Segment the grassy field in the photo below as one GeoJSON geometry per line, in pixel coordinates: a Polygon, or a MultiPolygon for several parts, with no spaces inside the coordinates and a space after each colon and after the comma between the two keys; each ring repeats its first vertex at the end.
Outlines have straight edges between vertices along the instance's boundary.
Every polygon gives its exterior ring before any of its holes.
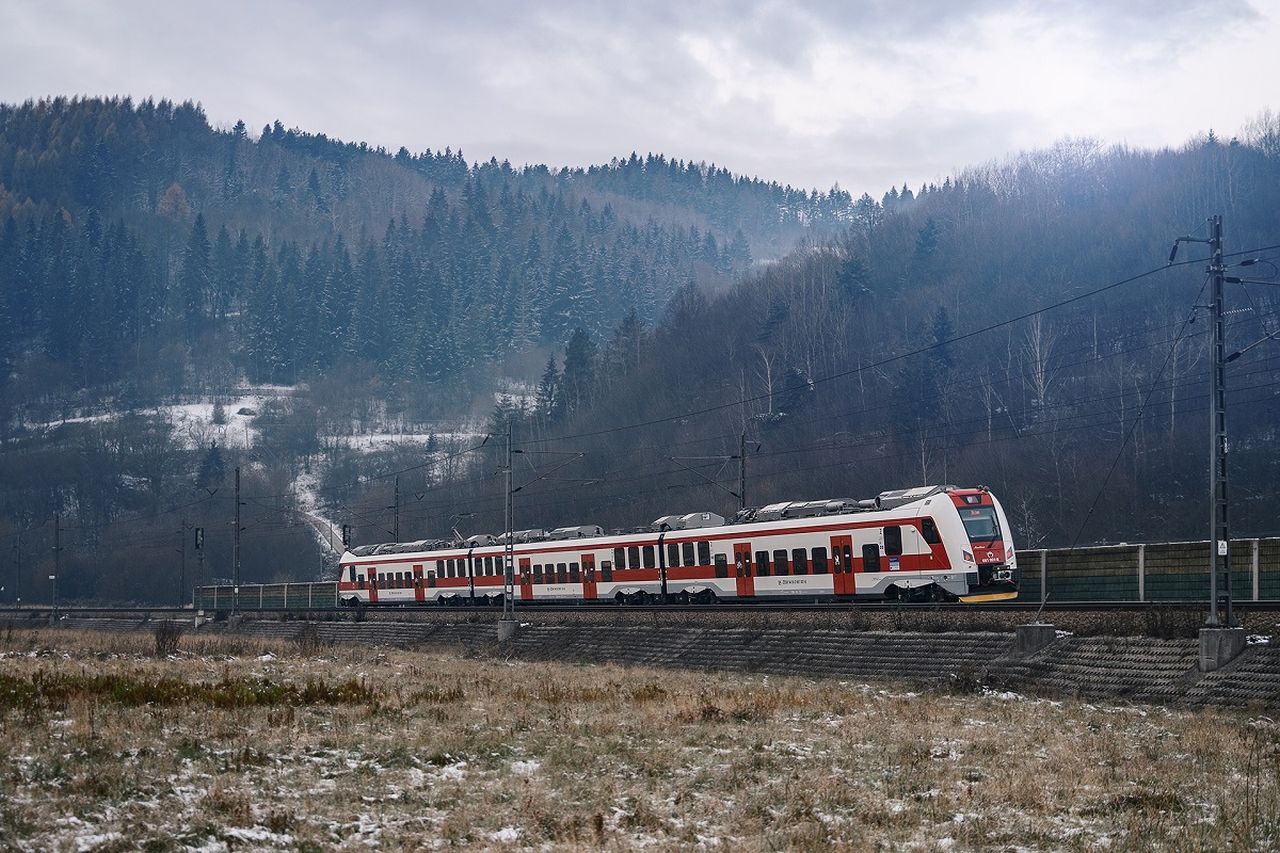
{"type": "Polygon", "coordinates": [[[151,635],[13,631],[0,634],[0,848],[32,850],[434,848],[879,849],[1266,849],[1280,846],[1280,724],[1253,714],[1056,702],[1000,693],[919,694],[886,685],[468,659],[442,654],[186,636],[166,644],[151,635]]]}

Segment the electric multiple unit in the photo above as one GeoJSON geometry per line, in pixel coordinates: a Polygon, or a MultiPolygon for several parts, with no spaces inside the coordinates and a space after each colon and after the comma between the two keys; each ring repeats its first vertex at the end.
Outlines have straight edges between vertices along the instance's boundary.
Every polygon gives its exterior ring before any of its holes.
{"type": "MultiPolygon", "coordinates": [[[[997,498],[984,487],[935,486],[885,492],[870,501],[842,499],[781,503],[740,512],[731,522],[711,512],[664,516],[640,531],[607,533],[592,525],[512,533],[513,588],[516,601],[565,603],[602,601],[621,603],[852,599],[856,598],[951,601],[1003,600],[1017,597],[1018,570],[1007,518],[997,498]]],[[[346,552],[341,559],[338,593],[343,603],[394,605],[499,603],[505,592],[504,566],[508,553],[506,538],[483,535],[456,542],[417,542],[362,546],[346,552]]]]}

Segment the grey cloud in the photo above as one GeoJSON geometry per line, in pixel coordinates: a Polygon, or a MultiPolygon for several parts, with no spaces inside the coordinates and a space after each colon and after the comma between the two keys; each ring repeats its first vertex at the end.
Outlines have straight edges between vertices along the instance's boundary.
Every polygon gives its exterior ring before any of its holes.
{"type": "MultiPolygon", "coordinates": [[[[364,7],[336,0],[186,4],[59,2],[19,2],[0,4],[0,52],[7,58],[0,99],[11,102],[49,94],[126,94],[202,100],[212,121],[226,125],[242,117],[255,129],[276,118],[308,130],[393,148],[462,147],[470,158],[580,165],[639,150],[717,162],[739,171],[802,186],[828,187],[837,180],[851,190],[881,192],[891,183],[924,181],[1012,150],[1018,138],[1040,138],[1033,109],[990,105],[974,115],[936,101],[928,88],[906,90],[933,73],[954,73],[942,64],[948,45],[972,44],[983,17],[1012,8],[1032,15],[1048,29],[1073,28],[1105,46],[1146,45],[1168,61],[1193,49],[1209,17],[1243,26],[1259,20],[1257,9],[1240,0],[1205,8],[1201,0],[1145,0],[1120,4],[1098,0],[1049,0],[1011,4],[1002,0],[771,0],[605,4],[580,0],[555,4],[390,2],[364,7]],[[763,75],[790,75],[803,82],[820,44],[832,43],[868,62],[891,66],[905,82],[891,113],[856,122],[833,108],[826,125],[807,134],[778,124],[765,97],[747,90],[722,102],[708,71],[690,56],[682,39],[701,35],[727,47],[763,75]]],[[[844,92],[817,93],[835,103],[844,92]]]]}

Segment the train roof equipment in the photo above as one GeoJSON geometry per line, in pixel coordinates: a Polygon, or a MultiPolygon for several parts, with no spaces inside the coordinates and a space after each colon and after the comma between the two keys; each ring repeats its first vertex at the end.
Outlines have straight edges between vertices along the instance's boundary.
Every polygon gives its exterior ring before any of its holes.
{"type": "Polygon", "coordinates": [[[551,530],[547,537],[551,540],[562,540],[599,537],[604,535],[603,528],[597,525],[579,525],[562,527],[551,530]]]}
{"type": "Polygon", "coordinates": [[[721,526],[725,525],[725,518],[715,513],[707,512],[696,512],[682,515],[669,515],[660,517],[653,522],[648,530],[641,529],[636,532],[687,530],[721,526]]]}

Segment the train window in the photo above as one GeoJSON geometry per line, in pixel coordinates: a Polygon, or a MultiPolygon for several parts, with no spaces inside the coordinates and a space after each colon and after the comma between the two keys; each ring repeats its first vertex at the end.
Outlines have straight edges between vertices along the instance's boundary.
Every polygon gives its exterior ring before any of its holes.
{"type": "Polygon", "coordinates": [[[627,549],[627,554],[628,560],[627,564],[629,569],[637,569],[641,567],[640,558],[640,551],[638,546],[629,546],[627,549]]]}
{"type": "Polygon", "coordinates": [[[812,549],[812,562],[814,574],[828,574],[828,569],[827,550],[823,547],[817,547],[812,549]]]}
{"type": "Polygon", "coordinates": [[[437,576],[442,577],[445,575],[445,564],[443,560],[436,560],[436,572],[437,576]]]}
{"type": "Polygon", "coordinates": [[[626,568],[625,550],[620,547],[613,548],[614,558],[613,562],[620,570],[626,568]]]}
{"type": "Polygon", "coordinates": [[[797,548],[792,551],[793,574],[798,575],[808,574],[808,556],[806,550],[802,548],[797,548]]]}
{"type": "Polygon", "coordinates": [[[560,583],[567,583],[568,581],[566,564],[562,563],[556,564],[557,580],[560,583]]]}
{"type": "Polygon", "coordinates": [[[569,579],[571,583],[578,583],[580,580],[580,564],[576,562],[571,562],[569,565],[569,579]]]}
{"type": "Polygon", "coordinates": [[[656,566],[654,545],[645,545],[643,548],[643,564],[645,568],[653,568],[656,566]]]}
{"type": "Polygon", "coordinates": [[[676,543],[668,543],[667,547],[668,551],[668,567],[677,567],[681,566],[680,553],[680,546],[676,543]]]}
{"type": "Polygon", "coordinates": [[[612,582],[613,566],[612,560],[603,560],[600,565],[601,571],[601,577],[604,582],[612,582]]]}
{"type": "Polygon", "coordinates": [[[693,542],[682,543],[683,565],[688,566],[693,566],[697,565],[694,552],[696,547],[693,542]]]}
{"type": "Polygon", "coordinates": [[[934,519],[930,517],[925,517],[922,521],[921,529],[923,537],[926,543],[933,544],[941,544],[941,538],[934,519]]]}
{"type": "Polygon", "coordinates": [[[901,555],[903,552],[902,531],[900,526],[888,526],[884,528],[885,553],[888,555],[901,555]]]}
{"type": "Polygon", "coordinates": [[[726,555],[722,554],[715,554],[715,574],[716,578],[728,578],[728,573],[727,562],[726,555]]]}
{"type": "Polygon", "coordinates": [[[532,566],[533,580],[534,583],[543,583],[543,568],[541,564],[536,564],[532,566]]]}
{"type": "Polygon", "coordinates": [[[773,555],[774,571],[776,575],[785,575],[789,574],[788,565],[788,558],[786,550],[774,550],[773,555]]]}
{"type": "Polygon", "coordinates": [[[356,566],[352,564],[349,568],[349,582],[356,582],[356,566]]]}
{"type": "Polygon", "coordinates": [[[769,556],[767,551],[759,551],[755,553],[755,574],[761,577],[769,575],[769,556]]]}
{"type": "Polygon", "coordinates": [[[698,565],[707,565],[711,564],[710,541],[701,541],[697,543],[698,557],[698,565]]]}
{"type": "Polygon", "coordinates": [[[863,572],[881,572],[881,558],[879,545],[874,543],[869,543],[862,546],[863,572]]]}
{"type": "Polygon", "coordinates": [[[494,559],[491,555],[484,558],[484,574],[491,576],[493,575],[494,563],[494,559]]]}

